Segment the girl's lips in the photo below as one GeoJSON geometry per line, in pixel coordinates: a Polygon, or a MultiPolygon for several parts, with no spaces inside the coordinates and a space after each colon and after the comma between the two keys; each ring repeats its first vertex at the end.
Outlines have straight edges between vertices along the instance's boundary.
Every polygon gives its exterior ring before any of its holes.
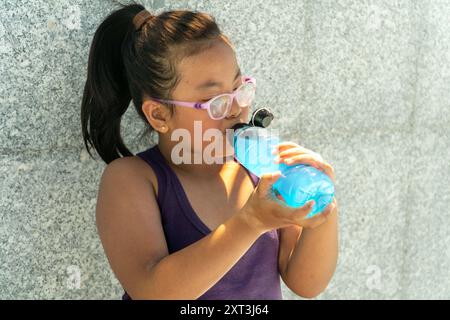
{"type": "Polygon", "coordinates": [[[235,130],[245,125],[247,125],[247,123],[243,122],[239,122],[234,124],[233,123],[233,127],[232,125],[229,129],[231,129],[235,130]]]}
{"type": "Polygon", "coordinates": [[[234,124],[228,128],[223,129],[222,132],[225,136],[227,133],[227,131],[233,133],[240,127],[244,125],[247,125],[247,123],[243,122],[239,122],[234,124]]]}
{"type": "Polygon", "coordinates": [[[226,134],[228,130],[229,133],[230,132],[234,132],[235,130],[235,128],[233,128],[237,125],[235,123],[234,125],[230,127],[223,130],[223,133],[226,134]]]}

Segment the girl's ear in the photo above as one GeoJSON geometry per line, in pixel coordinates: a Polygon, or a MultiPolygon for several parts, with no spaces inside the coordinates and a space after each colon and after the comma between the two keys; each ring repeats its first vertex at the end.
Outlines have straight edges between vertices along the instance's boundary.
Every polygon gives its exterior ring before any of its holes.
{"type": "Polygon", "coordinates": [[[144,100],[142,106],[142,110],[147,120],[155,130],[162,132],[166,132],[168,128],[168,123],[170,119],[170,113],[167,107],[166,107],[160,103],[156,102],[152,100],[144,100]]]}

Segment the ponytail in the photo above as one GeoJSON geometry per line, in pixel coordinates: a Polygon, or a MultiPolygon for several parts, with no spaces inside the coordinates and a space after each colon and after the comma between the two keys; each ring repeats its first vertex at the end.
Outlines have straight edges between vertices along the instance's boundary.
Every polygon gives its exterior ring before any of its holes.
{"type": "Polygon", "coordinates": [[[126,111],[131,101],[131,96],[124,68],[122,50],[134,28],[132,21],[135,15],[145,7],[138,5],[134,5],[117,10],[109,15],[100,25],[94,36],[89,55],[87,80],[84,89],[81,112],[82,129],[86,148],[91,156],[87,143],[89,142],[97,151],[106,164],[119,157],[119,152],[124,156],[132,155],[125,145],[120,134],[120,125],[122,116],[126,111]],[[89,134],[87,131],[89,126],[89,134]]]}

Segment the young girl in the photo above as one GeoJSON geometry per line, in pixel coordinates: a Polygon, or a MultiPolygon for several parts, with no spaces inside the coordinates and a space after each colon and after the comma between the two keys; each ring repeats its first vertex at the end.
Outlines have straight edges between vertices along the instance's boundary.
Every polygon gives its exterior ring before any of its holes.
{"type": "MultiPolygon", "coordinates": [[[[255,91],[255,78],[241,73],[231,42],[219,29],[213,17],[205,13],[183,10],[167,11],[155,16],[140,5],[133,4],[123,7],[109,15],[101,24],[95,34],[89,55],[88,72],[82,104],[82,126],[85,145],[90,155],[88,142],[107,164],[100,181],[96,214],[98,231],[111,268],[125,290],[124,299],[281,299],[280,276],[291,290],[302,297],[315,297],[326,288],[335,270],[338,248],[337,225],[337,204],[335,199],[323,213],[310,219],[302,219],[312,210],[312,202],[295,210],[270,195],[271,186],[280,175],[280,171],[263,175],[260,180],[235,161],[205,164],[206,161],[176,164],[172,152],[177,142],[172,139],[172,134],[181,131],[195,135],[195,124],[201,123],[201,136],[208,129],[220,130],[223,134],[235,124],[248,121],[249,110],[255,91]],[[159,143],[135,156],[125,147],[120,134],[120,122],[131,101],[146,124],[158,133],[159,143]]],[[[290,164],[305,163],[321,169],[334,180],[333,169],[319,155],[292,142],[277,145],[279,160],[290,164]]],[[[199,147],[195,142],[187,152],[192,159],[209,144],[202,141],[199,147]]]]}

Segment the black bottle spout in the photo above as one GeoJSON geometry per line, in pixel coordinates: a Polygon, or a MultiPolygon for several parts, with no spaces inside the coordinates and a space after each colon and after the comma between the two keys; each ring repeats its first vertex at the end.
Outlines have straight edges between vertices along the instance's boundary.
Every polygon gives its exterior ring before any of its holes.
{"type": "Polygon", "coordinates": [[[271,122],[274,118],[273,113],[267,108],[259,108],[253,112],[251,119],[248,123],[240,123],[236,124],[231,128],[235,131],[241,128],[249,126],[255,126],[265,128],[269,126],[271,122]]]}

